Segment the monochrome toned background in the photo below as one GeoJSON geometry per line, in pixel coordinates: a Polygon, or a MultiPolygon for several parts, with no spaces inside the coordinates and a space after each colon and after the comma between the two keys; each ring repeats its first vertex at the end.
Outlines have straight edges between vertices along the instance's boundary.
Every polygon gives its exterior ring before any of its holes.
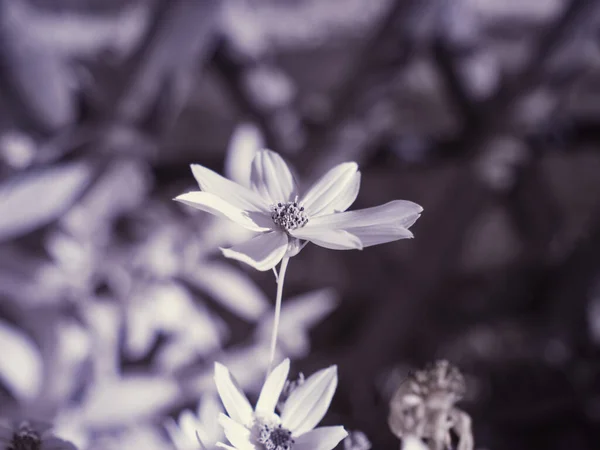
{"type": "Polygon", "coordinates": [[[290,356],[294,376],[337,363],[340,383],[326,422],[365,432],[377,450],[399,447],[387,424],[389,398],[410,370],[440,358],[448,359],[465,373],[469,391],[460,406],[472,416],[477,449],[598,449],[600,430],[600,2],[585,0],[0,0],[0,418],[37,417],[54,422],[56,432],[84,450],[173,449],[164,424],[211,394],[213,361],[225,362],[252,398],[264,379],[275,292],[274,276],[222,258],[219,248],[244,237],[234,226],[171,201],[173,197],[196,186],[188,164],[200,163],[236,180],[247,173],[254,149],[264,146],[280,153],[308,183],[338,162],[357,160],[364,175],[355,209],[404,198],[422,204],[425,212],[412,229],[416,237],[358,251],[336,252],[309,245],[290,262],[285,290],[280,356],[290,356]]]}

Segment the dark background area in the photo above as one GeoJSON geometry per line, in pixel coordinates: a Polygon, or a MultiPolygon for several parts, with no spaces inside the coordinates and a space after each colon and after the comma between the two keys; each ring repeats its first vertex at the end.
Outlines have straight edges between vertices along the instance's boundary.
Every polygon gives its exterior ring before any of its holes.
{"type": "MultiPolygon", "coordinates": [[[[397,440],[387,428],[388,399],[409,370],[441,357],[451,360],[467,376],[468,394],[460,406],[472,416],[477,449],[596,449],[600,443],[600,75],[600,3],[590,0],[303,0],[291,1],[259,0],[0,0],[0,361],[0,416],[34,413],[54,420],[85,448],[126,448],[131,429],[169,448],[160,422],[196,405],[214,360],[256,361],[266,345],[259,337],[266,306],[275,296],[273,276],[223,259],[217,249],[229,240],[227,228],[203,213],[182,208],[170,200],[195,184],[188,165],[197,162],[222,173],[250,164],[233,151],[259,138],[289,161],[308,182],[339,162],[354,160],[362,167],[362,185],[354,209],[406,198],[422,205],[425,212],[413,228],[415,238],[353,252],[334,252],[310,245],[290,262],[284,299],[323,288],[332,289],[289,315],[307,323],[291,330],[281,350],[293,358],[293,371],[307,373],[338,363],[340,384],[326,422],[364,431],[377,449],[397,447],[397,440]],[[106,382],[131,394],[108,406],[88,403],[106,382]],[[110,407],[125,411],[114,418],[110,407]],[[170,319],[156,319],[175,309],[170,319]]],[[[254,393],[252,379],[242,384],[254,393]]]]}

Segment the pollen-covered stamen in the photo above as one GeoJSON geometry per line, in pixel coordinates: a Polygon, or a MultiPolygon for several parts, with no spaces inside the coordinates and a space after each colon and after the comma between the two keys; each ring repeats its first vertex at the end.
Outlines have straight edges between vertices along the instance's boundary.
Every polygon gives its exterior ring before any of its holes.
{"type": "Polygon", "coordinates": [[[271,206],[271,215],[273,222],[287,231],[295,229],[305,226],[308,221],[308,217],[304,209],[305,208],[299,204],[297,197],[294,201],[284,203],[280,202],[271,206]]]}
{"type": "Polygon", "coordinates": [[[11,441],[8,445],[7,450],[41,450],[41,440],[39,434],[35,431],[26,423],[19,427],[19,430],[14,433],[11,441]]]}
{"type": "Polygon", "coordinates": [[[291,450],[294,443],[294,441],[291,436],[291,432],[280,425],[274,427],[265,424],[261,427],[258,442],[262,444],[265,450],[291,450]]]}

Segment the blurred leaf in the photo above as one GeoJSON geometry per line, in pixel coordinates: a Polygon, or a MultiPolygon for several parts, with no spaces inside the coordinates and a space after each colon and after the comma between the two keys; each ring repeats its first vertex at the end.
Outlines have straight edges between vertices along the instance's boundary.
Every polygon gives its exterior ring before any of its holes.
{"type": "Polygon", "coordinates": [[[226,177],[246,187],[250,187],[250,177],[252,162],[256,153],[265,147],[265,143],[264,138],[261,132],[254,124],[248,123],[242,123],[236,127],[230,139],[225,160],[225,173],[226,177]]]}
{"type": "Polygon", "coordinates": [[[210,264],[203,265],[187,275],[187,280],[197,287],[205,292],[228,309],[234,312],[244,319],[253,322],[257,320],[270,308],[270,304],[265,295],[245,273],[227,264],[215,262],[210,264]]]}
{"type": "Polygon", "coordinates": [[[31,8],[28,12],[30,27],[30,33],[38,39],[43,39],[58,51],[70,57],[95,57],[103,52],[110,51],[112,55],[123,57],[129,54],[139,42],[147,28],[150,14],[150,10],[145,2],[119,2],[123,4],[118,10],[103,14],[85,13],[63,10],[58,13],[44,9],[43,13],[36,8],[31,8]]]}
{"type": "Polygon", "coordinates": [[[134,298],[128,313],[126,349],[128,355],[138,359],[143,358],[147,354],[159,333],[169,336],[169,340],[162,348],[158,356],[158,362],[161,367],[169,371],[174,370],[191,361],[198,356],[220,349],[223,336],[228,332],[223,323],[215,317],[202,305],[195,301],[192,295],[186,287],[177,283],[154,283],[141,290],[134,298]]]}
{"type": "Polygon", "coordinates": [[[79,162],[49,168],[17,177],[0,185],[0,241],[14,238],[32,231],[58,218],[77,198],[88,184],[91,177],[91,166],[83,162],[79,162]]]}
{"type": "MultiPolygon", "coordinates": [[[[335,309],[338,303],[336,294],[331,288],[314,291],[283,301],[280,322],[279,339],[288,355],[297,358],[306,356],[310,349],[308,332],[315,325],[321,321],[335,309]]],[[[269,311],[265,316],[264,320],[260,322],[257,332],[258,337],[265,342],[269,341],[273,323],[273,314],[269,311]]]]}
{"type": "Polygon", "coordinates": [[[32,400],[38,393],[43,380],[43,364],[41,355],[33,340],[26,335],[19,329],[0,320],[0,347],[2,354],[0,357],[0,378],[17,398],[23,400],[32,400]]]}
{"type": "Polygon", "coordinates": [[[96,237],[97,233],[101,231],[106,231],[107,225],[113,221],[120,215],[130,211],[139,206],[145,198],[152,185],[152,179],[149,168],[146,164],[138,160],[123,158],[119,158],[110,164],[78,204],[73,207],[65,216],[61,218],[61,222],[76,236],[96,237]]]}
{"type": "Polygon", "coordinates": [[[71,85],[71,74],[66,64],[54,50],[46,45],[45,41],[40,40],[31,35],[29,24],[29,12],[22,1],[0,0],[0,64],[3,69],[2,81],[6,84],[5,88],[37,125],[49,131],[54,131],[73,122],[75,117],[75,108],[71,85]]]}
{"type": "Polygon", "coordinates": [[[88,426],[96,428],[105,428],[120,427],[141,422],[146,419],[153,417],[173,406],[176,401],[180,400],[180,391],[177,383],[173,380],[168,378],[148,375],[129,375],[119,379],[107,380],[94,385],[88,393],[81,411],[83,420],[88,426]]]}

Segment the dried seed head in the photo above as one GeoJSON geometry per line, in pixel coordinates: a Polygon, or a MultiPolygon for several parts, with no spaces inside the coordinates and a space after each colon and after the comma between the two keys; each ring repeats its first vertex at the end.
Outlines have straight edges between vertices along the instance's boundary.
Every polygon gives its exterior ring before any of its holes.
{"type": "Polygon", "coordinates": [[[464,378],[459,369],[452,365],[447,360],[440,360],[429,366],[423,370],[416,371],[407,381],[411,392],[426,401],[441,397],[444,397],[449,403],[454,403],[461,399],[464,395],[466,390],[466,386],[464,378]]]}

